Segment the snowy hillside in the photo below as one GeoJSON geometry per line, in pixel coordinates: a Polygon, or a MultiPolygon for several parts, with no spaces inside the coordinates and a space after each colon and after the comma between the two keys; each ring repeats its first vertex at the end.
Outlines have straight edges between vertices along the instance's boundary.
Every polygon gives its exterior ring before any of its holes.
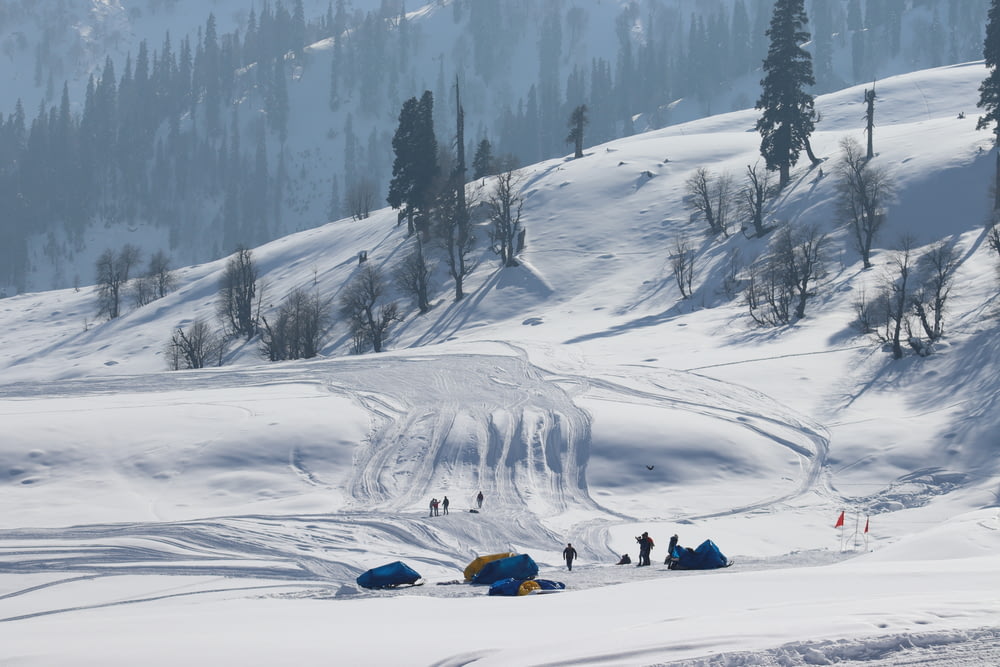
{"type": "MultiPolygon", "coordinates": [[[[736,254],[747,267],[777,236],[709,238],[685,205],[685,181],[700,167],[737,176],[759,159],[754,111],[724,114],[593,147],[579,160],[554,159],[523,170],[527,243],[521,267],[502,269],[486,249],[458,304],[439,266],[432,309],[422,316],[402,299],[405,316],[383,354],[351,355],[347,326],[338,321],[320,359],[267,364],[253,343],[232,351],[225,367],[167,372],[163,350],[173,328],[213,316],[223,260],[180,269],[175,292],[110,322],[97,321],[93,287],[27,294],[0,301],[0,587],[0,661],[19,665],[108,664],[618,665],[991,664],[1000,661],[1000,550],[995,253],[984,239],[994,162],[990,134],[973,129],[982,62],[909,74],[879,82],[874,161],[890,171],[897,193],[867,272],[836,215],[836,165],[844,135],[861,139],[862,86],[819,97],[822,120],[812,141],[823,167],[800,166],[768,215],[770,223],[817,224],[832,237],[828,272],[802,321],[776,329],[752,327],[745,305],[722,288],[736,254]],[[891,265],[893,249],[907,233],[918,252],[943,239],[961,258],[946,319],[946,335],[930,356],[897,359],[852,327],[855,300],[891,265]],[[509,599],[488,597],[482,587],[452,584],[475,556],[503,551],[529,553],[566,592],[509,599]],[[691,548],[711,538],[735,564],[719,572],[673,572],[662,565],[670,534],[691,548]],[[372,593],[354,585],[360,572],[398,559],[425,578],[423,587],[372,593]],[[697,247],[693,298],[683,300],[670,270],[670,248],[682,234],[697,247]],[[656,539],[651,568],[613,565],[643,530],[656,539]],[[429,500],[450,498],[450,515],[428,517],[429,500]],[[581,554],[571,573],[560,560],[567,541],[581,554]],[[480,489],[486,497],[481,513],[469,512],[480,489]]],[[[391,210],[361,221],[340,220],[255,248],[270,309],[297,287],[336,297],[359,269],[357,253],[367,251],[370,264],[391,271],[410,241],[391,210]]]]}

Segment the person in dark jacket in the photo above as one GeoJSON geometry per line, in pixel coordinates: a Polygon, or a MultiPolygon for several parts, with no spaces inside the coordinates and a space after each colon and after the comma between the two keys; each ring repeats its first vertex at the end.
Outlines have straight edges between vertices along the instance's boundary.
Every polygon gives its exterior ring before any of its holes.
{"type": "Polygon", "coordinates": [[[570,542],[569,542],[563,552],[564,559],[566,560],[567,567],[570,572],[572,567],[573,560],[577,558],[577,552],[570,542]]]}
{"type": "Polygon", "coordinates": [[[481,490],[478,494],[476,499],[478,508],[482,509],[482,506],[484,498],[482,491],[481,490]]]}
{"type": "Polygon", "coordinates": [[[450,502],[447,496],[444,496],[443,500],[441,504],[443,510],[443,514],[447,515],[449,512],[449,506],[450,502]]]}
{"type": "Polygon", "coordinates": [[[632,561],[629,555],[626,553],[621,556],[619,561],[615,564],[620,565],[631,564],[632,561]]]}
{"type": "Polygon", "coordinates": [[[648,532],[643,532],[641,536],[635,538],[640,547],[639,558],[639,562],[636,567],[651,565],[650,558],[650,553],[653,546],[653,540],[649,537],[648,532]]]}
{"type": "Polygon", "coordinates": [[[674,569],[674,565],[675,561],[674,552],[678,542],[678,535],[674,534],[671,538],[668,547],[668,552],[664,564],[668,566],[668,569],[674,569]]]}

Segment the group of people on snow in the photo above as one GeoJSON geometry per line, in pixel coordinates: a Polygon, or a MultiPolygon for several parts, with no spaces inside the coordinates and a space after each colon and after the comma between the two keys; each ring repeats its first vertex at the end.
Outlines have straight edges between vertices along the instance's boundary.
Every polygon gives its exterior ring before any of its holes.
{"type": "Polygon", "coordinates": [[[436,516],[440,515],[439,508],[446,516],[449,512],[449,508],[450,502],[447,496],[444,496],[443,500],[439,501],[436,497],[431,499],[430,504],[430,516],[436,516]]]}
{"type": "MultiPolygon", "coordinates": [[[[448,515],[450,502],[447,496],[444,496],[442,500],[439,501],[436,497],[432,498],[429,505],[430,511],[429,516],[438,516],[441,514],[448,515]]],[[[483,504],[484,496],[481,490],[479,491],[476,497],[477,508],[481,509],[483,504]]]]}

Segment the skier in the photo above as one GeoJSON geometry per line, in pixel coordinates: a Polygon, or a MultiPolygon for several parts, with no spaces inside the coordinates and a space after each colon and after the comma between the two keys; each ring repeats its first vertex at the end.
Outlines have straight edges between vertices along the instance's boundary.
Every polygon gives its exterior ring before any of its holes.
{"type": "Polygon", "coordinates": [[[577,556],[577,552],[570,542],[569,542],[563,552],[563,556],[566,561],[567,567],[570,572],[572,569],[572,565],[573,561],[577,556]]]}
{"type": "Polygon", "coordinates": [[[480,491],[477,496],[476,501],[477,499],[477,505],[481,510],[482,506],[484,497],[482,491],[480,491]]]}
{"type": "Polygon", "coordinates": [[[442,503],[443,513],[445,515],[446,515],[450,512],[448,510],[449,506],[449,500],[447,496],[444,496],[442,503]]]}

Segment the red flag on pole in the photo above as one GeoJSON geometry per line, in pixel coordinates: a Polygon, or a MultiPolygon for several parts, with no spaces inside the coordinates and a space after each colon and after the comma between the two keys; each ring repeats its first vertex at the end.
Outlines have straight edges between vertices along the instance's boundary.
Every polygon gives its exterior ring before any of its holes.
{"type": "Polygon", "coordinates": [[[869,520],[866,516],[866,522],[863,533],[864,532],[866,535],[869,531],[869,520]]]}
{"type": "Polygon", "coordinates": [[[842,511],[834,526],[835,528],[844,526],[845,517],[845,513],[846,512],[842,511]]]}

